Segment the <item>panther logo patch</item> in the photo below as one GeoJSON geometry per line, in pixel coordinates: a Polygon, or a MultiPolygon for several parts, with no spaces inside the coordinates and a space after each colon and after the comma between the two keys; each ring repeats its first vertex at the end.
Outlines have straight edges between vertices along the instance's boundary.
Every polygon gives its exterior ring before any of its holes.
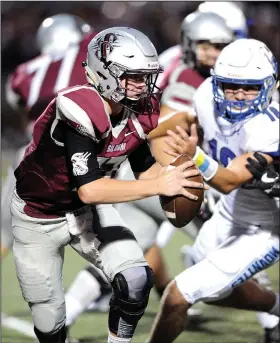
{"type": "Polygon", "coordinates": [[[88,157],[92,154],[89,152],[85,152],[87,153],[76,153],[72,155],[71,160],[71,161],[73,165],[73,172],[74,176],[85,175],[88,171],[88,165],[87,167],[88,157]]]}

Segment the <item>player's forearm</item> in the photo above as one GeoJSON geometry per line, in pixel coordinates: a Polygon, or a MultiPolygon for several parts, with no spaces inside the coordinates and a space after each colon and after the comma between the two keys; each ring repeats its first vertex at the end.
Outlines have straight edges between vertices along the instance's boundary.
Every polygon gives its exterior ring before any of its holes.
{"type": "Polygon", "coordinates": [[[141,180],[145,180],[154,179],[158,176],[161,169],[161,165],[157,162],[150,167],[150,168],[144,172],[140,173],[137,175],[137,179],[141,180]]]}
{"type": "MultiPolygon", "coordinates": [[[[222,193],[227,194],[234,190],[238,188],[243,184],[247,182],[252,179],[253,175],[247,170],[246,165],[248,157],[252,156],[252,153],[246,153],[235,158],[231,162],[226,168],[219,166],[216,161],[215,161],[201,150],[197,149],[195,156],[193,158],[197,166],[201,171],[204,177],[208,184],[214,188],[222,193]]],[[[270,156],[264,155],[270,162],[271,160],[270,156]]]]}
{"type": "Polygon", "coordinates": [[[174,158],[165,152],[164,149],[168,147],[166,143],[165,142],[165,136],[161,137],[158,137],[151,140],[150,145],[153,155],[158,162],[162,166],[166,166],[171,163],[171,162],[174,158]]]}
{"type": "Polygon", "coordinates": [[[191,125],[196,122],[196,117],[185,112],[172,112],[175,114],[170,113],[166,113],[162,114],[162,109],[161,113],[158,126],[154,130],[149,133],[148,138],[153,155],[158,162],[163,166],[167,166],[174,158],[165,152],[164,149],[167,149],[169,147],[165,141],[168,137],[167,130],[176,131],[176,126],[180,126],[183,130],[188,131],[191,125]]]}
{"type": "Polygon", "coordinates": [[[158,185],[155,179],[151,180],[142,180],[130,181],[102,178],[84,185],[79,188],[78,194],[82,202],[86,204],[106,204],[126,202],[143,199],[151,196],[159,194],[158,185]]]}
{"type": "Polygon", "coordinates": [[[233,190],[239,187],[243,182],[240,183],[239,179],[236,174],[236,173],[227,168],[224,168],[219,166],[215,175],[207,183],[214,188],[220,192],[226,194],[230,193],[233,190]]]}

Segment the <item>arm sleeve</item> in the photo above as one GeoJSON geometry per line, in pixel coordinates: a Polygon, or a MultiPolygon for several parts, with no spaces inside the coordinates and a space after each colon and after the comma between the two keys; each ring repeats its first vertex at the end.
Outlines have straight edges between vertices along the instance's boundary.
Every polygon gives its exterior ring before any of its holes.
{"type": "Polygon", "coordinates": [[[140,145],[134,152],[129,155],[128,159],[130,163],[132,171],[135,173],[139,173],[143,172],[147,170],[156,162],[155,159],[152,154],[149,146],[147,140],[145,140],[145,142],[140,145]]]}
{"type": "Polygon", "coordinates": [[[70,170],[72,174],[72,178],[77,188],[83,185],[99,179],[103,177],[103,173],[100,168],[97,159],[97,150],[96,143],[90,137],[81,135],[74,129],[65,123],[61,123],[64,127],[65,146],[68,165],[70,170]]]}

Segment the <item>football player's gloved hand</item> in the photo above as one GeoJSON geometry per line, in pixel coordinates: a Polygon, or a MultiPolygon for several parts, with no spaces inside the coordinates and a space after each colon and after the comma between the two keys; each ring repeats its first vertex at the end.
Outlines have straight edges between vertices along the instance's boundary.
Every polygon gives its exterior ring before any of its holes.
{"type": "Polygon", "coordinates": [[[280,197],[280,193],[279,174],[275,171],[274,167],[268,164],[266,159],[262,155],[256,152],[252,155],[257,159],[255,160],[251,158],[247,158],[248,164],[246,164],[247,169],[251,172],[254,178],[250,183],[243,184],[242,188],[249,189],[254,189],[258,188],[264,191],[271,197],[280,197]]]}

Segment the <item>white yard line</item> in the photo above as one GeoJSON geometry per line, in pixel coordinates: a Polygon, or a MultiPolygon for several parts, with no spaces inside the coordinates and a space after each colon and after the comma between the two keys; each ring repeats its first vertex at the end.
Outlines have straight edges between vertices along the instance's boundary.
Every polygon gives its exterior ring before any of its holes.
{"type": "Polygon", "coordinates": [[[21,319],[14,317],[5,315],[4,313],[1,313],[1,323],[3,327],[11,329],[21,333],[25,335],[26,336],[31,337],[36,339],[36,334],[35,336],[33,325],[30,323],[21,319]]]}

